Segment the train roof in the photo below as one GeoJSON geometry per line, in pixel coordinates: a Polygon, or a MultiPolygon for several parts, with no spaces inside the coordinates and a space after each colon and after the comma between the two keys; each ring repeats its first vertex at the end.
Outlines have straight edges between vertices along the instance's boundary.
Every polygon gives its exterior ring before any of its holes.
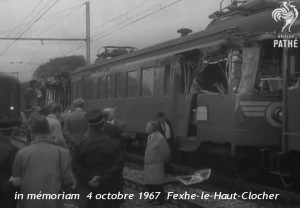
{"type": "Polygon", "coordinates": [[[0,72],[0,79],[4,79],[16,82],[19,82],[19,80],[15,77],[11,75],[4,73],[0,72]]]}
{"type": "MultiPolygon", "coordinates": [[[[164,54],[174,54],[189,50],[197,49],[212,50],[223,46],[224,45],[235,44],[240,45],[247,42],[263,40],[264,39],[271,39],[276,37],[276,33],[281,31],[282,23],[274,20],[271,15],[274,8],[271,7],[262,11],[256,11],[251,13],[247,13],[239,11],[233,12],[232,15],[226,15],[215,20],[210,23],[205,30],[183,37],[178,38],[135,51],[131,53],[120,56],[110,59],[104,59],[88,66],[77,68],[79,69],[72,73],[78,73],[85,70],[94,69],[101,66],[105,66],[110,64],[144,57],[150,54],[153,56],[158,56],[164,54]]],[[[300,32],[300,21],[298,18],[294,23],[291,29],[294,35],[300,32]]]]}

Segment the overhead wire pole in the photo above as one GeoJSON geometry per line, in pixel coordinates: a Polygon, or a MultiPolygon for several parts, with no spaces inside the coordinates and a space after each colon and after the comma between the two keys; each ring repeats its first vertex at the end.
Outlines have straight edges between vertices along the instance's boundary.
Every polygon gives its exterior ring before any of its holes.
{"type": "Polygon", "coordinates": [[[90,3],[89,1],[85,3],[86,5],[86,57],[87,65],[90,65],[91,61],[90,53],[91,49],[91,45],[89,44],[91,44],[90,29],[90,3]]]}
{"type": "Polygon", "coordinates": [[[16,40],[14,41],[20,40],[39,41],[85,41],[86,43],[86,53],[87,65],[91,64],[90,63],[90,46],[91,42],[90,33],[90,3],[89,1],[85,3],[86,5],[86,38],[31,38],[13,37],[15,38],[9,37],[0,37],[0,40],[16,40]]]}

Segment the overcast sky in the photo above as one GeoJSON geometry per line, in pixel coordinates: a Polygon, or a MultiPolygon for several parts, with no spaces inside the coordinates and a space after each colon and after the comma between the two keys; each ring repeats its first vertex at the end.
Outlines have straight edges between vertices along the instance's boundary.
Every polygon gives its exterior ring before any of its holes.
{"type": "MultiPolygon", "coordinates": [[[[90,16],[91,22],[91,61],[94,62],[98,48],[109,45],[124,46],[133,46],[139,48],[143,48],[155,44],[179,37],[176,31],[180,28],[186,27],[191,29],[195,32],[203,30],[210,21],[207,16],[219,9],[221,0],[184,0],[180,1],[176,0],[90,0],[91,12],[90,16]]],[[[85,4],[86,0],[0,0],[0,37],[56,38],[85,38],[85,4]]],[[[86,55],[84,42],[22,41],[0,40],[0,72],[19,72],[19,77],[21,81],[32,79],[32,72],[41,64],[46,63],[51,59],[62,56],[77,55],[86,55]]],[[[225,0],[224,5],[228,4],[229,0],[225,0]]]]}

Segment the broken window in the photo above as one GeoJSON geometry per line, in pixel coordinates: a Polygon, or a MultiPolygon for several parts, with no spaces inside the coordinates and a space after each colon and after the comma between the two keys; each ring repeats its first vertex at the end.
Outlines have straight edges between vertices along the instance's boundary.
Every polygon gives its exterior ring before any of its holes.
{"type": "Polygon", "coordinates": [[[242,57],[243,57],[242,74],[239,86],[238,93],[241,94],[251,93],[253,91],[255,83],[255,78],[257,73],[259,61],[260,54],[260,50],[259,46],[253,46],[249,47],[243,48],[242,57]]]}
{"type": "Polygon", "coordinates": [[[198,73],[197,79],[201,92],[212,93],[221,93],[223,94],[227,92],[228,85],[227,82],[227,58],[225,58],[225,54],[220,55],[216,55],[208,57],[203,58],[203,66],[201,67],[202,71],[198,73]]]}
{"type": "Polygon", "coordinates": [[[180,80],[181,78],[180,85],[180,93],[186,95],[190,93],[196,78],[196,75],[199,70],[199,56],[200,52],[197,50],[192,50],[194,51],[190,51],[180,54],[180,56],[178,58],[178,62],[180,66],[180,80]]]}

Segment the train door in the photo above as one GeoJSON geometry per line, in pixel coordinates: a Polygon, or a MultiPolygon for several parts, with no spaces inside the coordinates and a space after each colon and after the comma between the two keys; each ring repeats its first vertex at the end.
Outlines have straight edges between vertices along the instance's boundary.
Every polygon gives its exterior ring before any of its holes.
{"type": "MultiPolygon", "coordinates": [[[[197,113],[196,117],[197,123],[197,130],[198,138],[201,143],[205,143],[205,149],[201,144],[201,151],[211,154],[220,154],[218,148],[216,149],[208,143],[223,144],[229,143],[234,126],[235,118],[236,95],[239,84],[241,74],[242,58],[241,51],[236,50],[229,53],[229,56],[225,51],[221,54],[208,56],[204,58],[202,68],[197,80],[199,85],[200,91],[197,98],[197,113]],[[228,75],[232,75],[230,79],[228,75]]],[[[230,149],[228,149],[228,154],[230,154],[230,149]]],[[[224,148],[222,148],[223,154],[224,152],[224,148]]]]}
{"type": "Polygon", "coordinates": [[[196,76],[200,68],[200,61],[201,54],[199,50],[193,50],[181,53],[175,56],[175,59],[173,67],[174,69],[174,93],[173,97],[174,113],[174,131],[175,135],[178,140],[179,151],[180,150],[187,152],[194,151],[197,146],[194,142],[197,142],[196,137],[197,136],[196,131],[195,113],[197,106],[197,87],[195,84],[196,80],[196,76]]]}

